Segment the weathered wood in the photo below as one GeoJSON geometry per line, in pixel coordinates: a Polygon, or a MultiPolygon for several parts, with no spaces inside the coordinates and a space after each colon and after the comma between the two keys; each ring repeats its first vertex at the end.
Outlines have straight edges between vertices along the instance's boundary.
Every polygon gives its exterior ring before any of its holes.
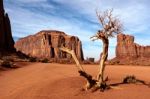
{"type": "Polygon", "coordinates": [[[65,47],[61,47],[60,50],[61,50],[68,53],[72,55],[72,57],[74,60],[76,64],[76,66],[80,75],[80,76],[84,77],[87,81],[87,84],[85,86],[85,90],[90,89],[94,84],[95,86],[96,80],[93,79],[91,75],[86,72],[85,71],[77,58],[75,54],[74,50],[69,49],[65,47]]]}
{"type": "Polygon", "coordinates": [[[102,13],[98,13],[96,10],[96,14],[100,23],[100,24],[102,27],[102,29],[98,31],[95,35],[91,37],[92,41],[99,40],[99,39],[102,40],[103,45],[103,49],[101,57],[100,56],[99,71],[97,77],[96,87],[101,88],[99,89],[104,88],[103,84],[104,86],[105,84],[105,88],[107,86],[104,79],[105,62],[107,59],[108,55],[109,41],[109,37],[113,37],[114,34],[117,34],[121,32],[122,28],[122,26],[120,22],[117,18],[112,16],[113,9],[110,10],[107,10],[102,13]]]}
{"type": "Polygon", "coordinates": [[[101,91],[105,91],[103,90],[107,89],[111,87],[106,84],[106,80],[104,78],[105,63],[107,59],[108,55],[109,41],[109,37],[113,37],[113,34],[116,34],[121,32],[121,26],[120,21],[116,18],[112,17],[112,11],[114,10],[106,10],[104,13],[100,14],[96,12],[98,18],[101,25],[102,25],[102,29],[98,31],[95,35],[91,37],[92,41],[99,40],[99,39],[102,40],[103,44],[103,49],[102,54],[100,58],[99,69],[99,71],[97,75],[97,79],[93,79],[93,77],[86,72],[84,70],[82,66],[79,62],[76,56],[74,51],[64,47],[60,48],[60,50],[64,51],[72,55],[72,56],[76,63],[76,66],[80,75],[81,76],[82,76],[87,80],[86,89],[89,89],[93,87],[94,90],[100,89],[101,91]]]}

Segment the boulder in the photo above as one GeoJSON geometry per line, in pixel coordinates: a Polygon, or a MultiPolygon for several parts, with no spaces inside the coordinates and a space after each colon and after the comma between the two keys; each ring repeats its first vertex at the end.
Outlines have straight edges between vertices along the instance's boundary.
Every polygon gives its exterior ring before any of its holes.
{"type": "Polygon", "coordinates": [[[64,33],[64,32],[52,30],[43,30],[45,31],[41,31],[34,35],[31,35],[20,39],[15,43],[15,47],[17,51],[21,51],[23,53],[32,57],[41,58],[55,59],[59,60],[62,59],[66,59],[70,60],[72,58],[71,55],[61,51],[60,49],[59,51],[59,47],[63,46],[62,45],[70,49],[74,50],[77,57],[80,61],[84,60],[83,56],[82,45],[82,44],[78,37],[74,36],[71,36],[64,33]]]}

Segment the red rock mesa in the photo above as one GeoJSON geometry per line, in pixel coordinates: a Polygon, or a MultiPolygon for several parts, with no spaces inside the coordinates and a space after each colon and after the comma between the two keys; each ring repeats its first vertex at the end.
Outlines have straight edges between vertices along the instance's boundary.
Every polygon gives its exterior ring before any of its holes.
{"type": "Polygon", "coordinates": [[[134,36],[122,34],[118,34],[117,39],[116,53],[116,57],[113,59],[111,60],[114,62],[118,62],[120,64],[128,64],[143,65],[150,65],[150,46],[142,46],[136,43],[134,43],[134,36]]]}
{"type": "Polygon", "coordinates": [[[15,47],[17,51],[20,51],[25,54],[33,57],[40,58],[57,59],[66,59],[70,60],[71,59],[71,55],[68,54],[59,50],[59,46],[60,48],[62,45],[74,50],[77,56],[77,57],[80,61],[84,60],[83,55],[82,46],[81,42],[78,37],[74,36],[70,36],[65,34],[64,32],[49,30],[48,31],[44,30],[46,31],[41,31],[38,33],[37,34],[28,36],[29,37],[22,38],[16,42],[15,47]]]}

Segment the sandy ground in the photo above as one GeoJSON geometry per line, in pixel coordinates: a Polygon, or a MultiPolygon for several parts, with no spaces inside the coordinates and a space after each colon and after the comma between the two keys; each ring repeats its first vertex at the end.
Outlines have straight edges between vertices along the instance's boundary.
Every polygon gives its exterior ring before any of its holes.
{"type": "MultiPolygon", "coordinates": [[[[114,89],[106,90],[108,91],[102,92],[98,91],[93,93],[88,91],[89,92],[80,90],[85,83],[85,82],[84,78],[80,77],[74,65],[51,64],[50,63],[46,64],[42,63],[37,63],[33,64],[28,64],[28,66],[25,66],[21,68],[0,72],[0,99],[150,99],[150,88],[144,85],[136,85],[132,84],[124,85],[120,85],[114,89]]],[[[105,74],[110,78],[109,83],[113,84],[121,82],[122,78],[126,76],[127,75],[135,75],[137,78],[150,82],[150,67],[134,66],[107,66],[106,69],[105,74]]],[[[87,71],[93,75],[97,75],[97,66],[95,65],[83,65],[86,70],[87,71]]]]}

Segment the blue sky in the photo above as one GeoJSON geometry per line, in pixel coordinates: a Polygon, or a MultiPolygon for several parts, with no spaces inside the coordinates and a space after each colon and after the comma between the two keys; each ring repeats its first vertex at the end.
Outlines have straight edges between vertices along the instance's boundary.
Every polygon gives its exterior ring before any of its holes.
{"type": "MultiPolygon", "coordinates": [[[[6,12],[8,13],[11,21],[13,35],[14,39],[23,37],[37,33],[38,31],[45,30],[58,30],[63,31],[68,34],[78,36],[82,42],[85,59],[87,57],[94,57],[98,60],[101,50],[102,52],[102,43],[103,42],[99,41],[92,42],[89,38],[95,34],[101,27],[98,22],[95,11],[97,9],[101,11],[105,11],[104,10],[113,8],[114,9],[114,13],[113,14],[118,17],[119,17],[124,26],[124,33],[126,34],[130,34],[135,36],[135,42],[136,42],[142,45],[150,45],[150,39],[149,41],[150,35],[150,12],[149,8],[150,2],[149,0],[4,0],[4,4],[6,12]]],[[[109,58],[111,58],[115,57],[115,52],[116,38],[112,38],[114,39],[110,39],[109,58]]]]}

